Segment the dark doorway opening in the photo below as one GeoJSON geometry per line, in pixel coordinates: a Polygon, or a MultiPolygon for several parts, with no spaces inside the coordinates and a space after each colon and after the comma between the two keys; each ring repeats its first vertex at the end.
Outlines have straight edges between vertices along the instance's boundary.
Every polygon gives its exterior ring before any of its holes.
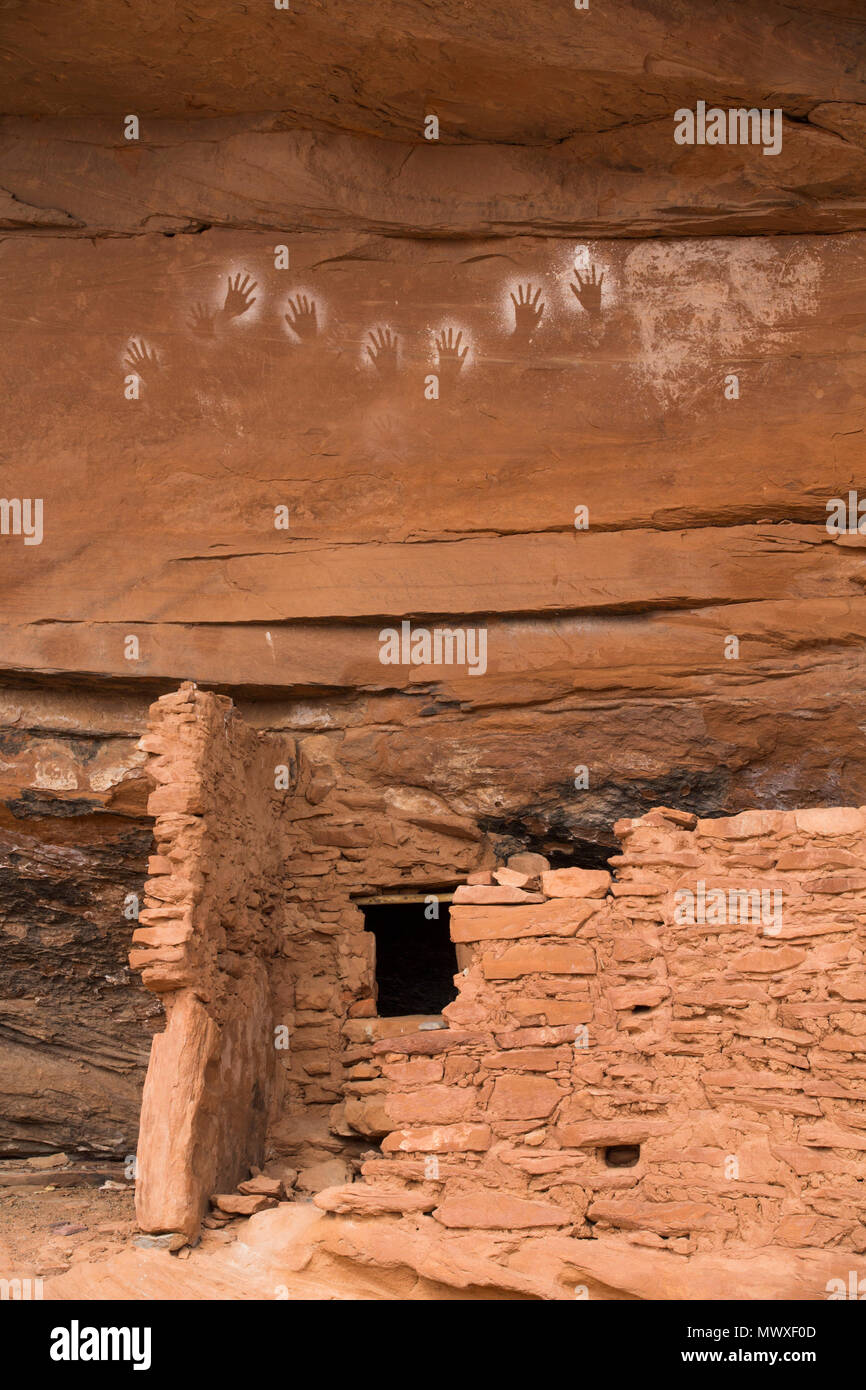
{"type": "Polygon", "coordinates": [[[426,901],[411,902],[379,903],[362,906],[366,929],[373,932],[376,942],[377,1011],[379,1016],[390,1017],[413,1014],[438,1014],[458,994],[452,980],[458,969],[455,947],[450,938],[449,905],[439,899],[437,918],[425,917],[426,901]]]}

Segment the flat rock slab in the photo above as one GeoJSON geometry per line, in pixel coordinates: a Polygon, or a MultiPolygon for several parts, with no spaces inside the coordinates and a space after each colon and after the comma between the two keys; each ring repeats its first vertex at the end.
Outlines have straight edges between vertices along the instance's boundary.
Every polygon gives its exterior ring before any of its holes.
{"type": "Polygon", "coordinates": [[[261,1174],[238,1184],[238,1192],[243,1195],[272,1197],[278,1200],[284,1196],[283,1182],[277,1178],[272,1178],[261,1174]]]}
{"type": "MultiPolygon", "coordinates": [[[[530,895],[523,895],[522,904],[507,905],[481,899],[457,899],[456,894],[450,917],[452,939],[457,943],[544,936],[573,936],[580,928],[603,905],[597,900],[575,901],[573,897],[561,897],[548,902],[539,895],[537,904],[527,904],[526,900],[530,895]]],[[[470,891],[490,893],[489,889],[470,891]]]]}
{"type": "Polygon", "coordinates": [[[246,1195],[238,1193],[214,1195],[211,1199],[212,1204],[220,1211],[229,1215],[244,1216],[250,1216],[258,1212],[275,1207],[278,1203],[274,1198],[264,1195],[246,1195]]]}
{"type": "Polygon", "coordinates": [[[182,1232],[173,1232],[169,1233],[143,1233],[134,1239],[133,1244],[137,1249],[158,1250],[164,1250],[170,1253],[181,1249],[189,1244],[188,1236],[182,1232]]]}
{"type": "Polygon", "coordinates": [[[392,1191],[370,1188],[360,1183],[346,1186],[331,1188],[317,1194],[313,1199],[314,1204],[325,1211],[339,1214],[374,1215],[393,1213],[404,1214],[416,1212],[430,1212],[437,1204],[438,1198],[420,1192],[392,1191]]]}
{"type": "Polygon", "coordinates": [[[611,882],[611,876],[609,872],[601,870],[592,870],[574,867],[548,871],[542,874],[542,890],[545,895],[552,898],[590,898],[603,897],[609,889],[611,882]]]}
{"type": "MultiPolygon", "coordinates": [[[[43,1187],[47,1185],[58,1186],[100,1186],[107,1181],[116,1182],[121,1173],[116,1169],[46,1170],[48,1171],[18,1170],[0,1170],[0,1187],[11,1186],[22,1186],[43,1187]]],[[[127,1184],[132,1191],[135,1184],[131,1182],[127,1184]]]]}
{"type": "Polygon", "coordinates": [[[480,1192],[469,1195],[449,1198],[434,1210],[434,1218],[447,1227],[496,1229],[525,1229],[535,1227],[564,1227],[572,1224],[572,1218],[567,1209],[547,1203],[531,1201],[497,1192],[480,1192]]]}
{"type": "Polygon", "coordinates": [[[536,892],[528,892],[520,887],[506,884],[495,885],[462,885],[456,889],[453,898],[454,904],[476,904],[480,905],[541,903],[545,901],[544,895],[536,892]]]}
{"type": "Polygon", "coordinates": [[[489,1043],[489,1034],[444,1029],[431,1032],[419,1032],[384,1039],[376,1044],[372,1050],[374,1054],[389,1053],[402,1054],[434,1055],[467,1045],[489,1043]]]}

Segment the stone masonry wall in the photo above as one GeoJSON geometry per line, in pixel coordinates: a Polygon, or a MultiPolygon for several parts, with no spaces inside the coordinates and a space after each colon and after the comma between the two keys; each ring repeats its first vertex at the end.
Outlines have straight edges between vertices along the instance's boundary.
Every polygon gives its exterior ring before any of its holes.
{"type": "Polygon", "coordinates": [[[154,1043],[143,1105],[139,1161],[139,1218],[145,1230],[195,1232],[210,1195],[246,1177],[250,1164],[304,1169],[297,1185],[330,1210],[374,1213],[448,1240],[484,1237],[514,1261],[553,1238],[595,1249],[610,1241],[690,1259],[769,1249],[788,1260],[825,1252],[853,1257],[865,1252],[866,1095],[866,813],[853,808],[749,812],[716,821],[665,808],[615,826],[624,849],[606,870],[551,869],[541,855],[518,854],[496,869],[489,844],[466,822],[405,789],[360,792],[335,764],[333,744],[258,733],[235,716],[230,701],[187,685],[155,704],[147,737],[157,845],[131,962],[166,1005],[167,1027],[154,1043]],[[394,880],[418,884],[449,862],[467,882],[456,890],[450,923],[460,966],[458,998],[438,1018],[393,1020],[376,1016],[373,939],[350,895],[394,880]],[[282,1024],[289,1046],[273,1045],[282,1024]],[[381,1137],[381,1156],[363,1155],[381,1137]]]}
{"type": "Polygon", "coordinates": [[[151,707],[149,733],[140,741],[155,788],[148,803],[158,844],[129,963],[164,1001],[168,1024],[154,1040],[142,1107],[138,1160],[138,1216],[145,1230],[195,1232],[211,1194],[231,1190],[251,1165],[266,1162],[292,1185],[311,1192],[357,1173],[362,1152],[390,1127],[368,1086],[347,1083],[347,1072],[364,1052],[353,1047],[352,1024],[362,1036],[396,1026],[376,1017],[374,940],[350,894],[382,885],[420,886],[462,876],[493,855],[478,829],[431,794],[390,784],[371,791],[336,763],[334,741],[315,734],[300,738],[257,731],[238,716],[230,700],[187,684],[151,707]]]}
{"type": "Polygon", "coordinates": [[[402,1215],[415,1234],[482,1240],[503,1260],[531,1264],[553,1235],[587,1254],[611,1241],[695,1258],[772,1248],[786,1278],[820,1257],[820,1280],[836,1260],[841,1276],[866,1249],[863,1201],[866,1190],[866,813],[850,807],[789,812],[753,811],[712,821],[664,808],[615,826],[625,850],[611,861],[617,875],[574,869],[546,872],[540,856],[517,856],[493,876],[478,873],[456,894],[451,916],[453,938],[467,952],[457,1000],[445,1009],[449,1029],[379,1039],[371,1048],[388,1088],[385,1101],[394,1129],[382,1143],[383,1156],[364,1165],[365,1183],[316,1198],[329,1211],[402,1215]]]}
{"type": "Polygon", "coordinates": [[[137,1213],[145,1231],[196,1233],[211,1193],[231,1188],[263,1159],[268,1116],[277,1096],[269,971],[279,945],[282,852],[273,776],[274,748],[234,717],[230,700],[185,685],[153,706],[149,730],[140,745],[152,755],[148,770],[157,783],[147,807],[155,817],[156,854],[150,859],[146,907],[140,916],[129,963],[141,971],[145,986],[163,997],[167,1018],[165,1031],[154,1038],[144,1093],[138,1153],[137,1213]]]}

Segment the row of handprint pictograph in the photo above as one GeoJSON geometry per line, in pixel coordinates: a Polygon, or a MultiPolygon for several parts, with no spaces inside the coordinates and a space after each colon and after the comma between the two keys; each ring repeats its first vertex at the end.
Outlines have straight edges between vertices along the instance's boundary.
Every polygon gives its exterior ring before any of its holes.
{"type": "MultiPolygon", "coordinates": [[[[248,313],[257,301],[256,290],[259,284],[248,275],[239,273],[228,277],[224,301],[219,309],[210,309],[200,302],[194,304],[187,319],[187,327],[202,341],[213,340],[224,326],[248,313]]],[[[514,317],[512,339],[527,346],[538,332],[547,308],[542,289],[528,281],[510,293],[514,317]]],[[[467,359],[470,344],[464,341],[463,330],[445,327],[433,333],[437,374],[443,383],[453,382],[459,375],[467,359]]],[[[313,343],[321,336],[317,302],[305,292],[288,298],[288,309],[283,316],[294,341],[301,345],[313,343]]],[[[379,375],[385,378],[395,375],[398,369],[399,335],[388,325],[368,330],[363,347],[364,353],[379,375]]],[[[585,275],[575,266],[575,278],[569,282],[569,287],[584,312],[593,317],[601,315],[603,274],[591,265],[585,275]]],[[[140,337],[130,339],[123,360],[127,369],[145,380],[153,378],[163,365],[160,353],[140,337]]]]}

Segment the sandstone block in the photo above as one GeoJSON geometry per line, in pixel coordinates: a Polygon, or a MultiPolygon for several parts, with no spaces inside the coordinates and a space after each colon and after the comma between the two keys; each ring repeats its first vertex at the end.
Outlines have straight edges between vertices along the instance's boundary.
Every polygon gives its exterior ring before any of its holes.
{"type": "Polygon", "coordinates": [[[520,1048],[496,1052],[485,1055],[482,1060],[484,1066],[491,1070],[502,1069],[535,1072],[548,1072],[556,1068],[570,1066],[573,1054],[570,1048],[545,1048],[520,1048]]]}
{"type": "Polygon", "coordinates": [[[866,873],[833,874],[819,879],[810,879],[804,882],[803,886],[806,891],[812,894],[826,894],[830,895],[851,892],[862,893],[866,887],[866,873]]]}
{"type": "Polygon", "coordinates": [[[392,1213],[401,1214],[422,1213],[432,1211],[439,1199],[419,1192],[379,1189],[369,1187],[363,1183],[355,1183],[347,1186],[330,1188],[316,1194],[313,1199],[314,1204],[325,1211],[348,1215],[373,1216],[392,1213]]]}
{"type": "Polygon", "coordinates": [[[828,1122],[801,1129],[799,1137],[801,1144],[810,1147],[866,1151],[866,1132],[849,1130],[828,1122]]]}
{"type": "Polygon", "coordinates": [[[506,868],[535,877],[550,869],[549,861],[543,856],[532,852],[520,852],[508,857],[506,864],[506,868]]]}
{"type": "Polygon", "coordinates": [[[201,815],[205,809],[203,790],[200,784],[173,782],[170,784],[156,788],[149,796],[147,804],[148,814],[152,816],[159,816],[171,812],[201,815]]]}
{"type": "Polygon", "coordinates": [[[171,923],[150,927],[139,927],[133,932],[132,941],[139,946],[159,947],[166,946],[181,946],[193,936],[192,928],[178,923],[171,923]]]}
{"type": "Polygon", "coordinates": [[[188,1245],[188,1236],[182,1232],[167,1232],[156,1234],[138,1234],[133,1241],[133,1245],[140,1249],[153,1249],[176,1252],[188,1245]]]}
{"type": "Polygon", "coordinates": [[[382,1065],[381,1071],[383,1076],[400,1085],[421,1085],[441,1081],[443,1073],[443,1063],[441,1059],[419,1057],[407,1062],[387,1063],[382,1065]]]}
{"type": "Polygon", "coordinates": [[[650,814],[656,815],[678,827],[689,830],[694,829],[697,824],[698,818],[696,814],[675,808],[661,807],[653,807],[650,814]]]}
{"type": "Polygon", "coordinates": [[[344,1160],[339,1158],[331,1158],[312,1164],[300,1170],[297,1177],[296,1186],[300,1191],[314,1193],[328,1187],[345,1184],[351,1175],[350,1165],[344,1160]]]}
{"type": "Polygon", "coordinates": [[[482,967],[485,977],[490,980],[513,979],[530,974],[590,975],[596,973],[596,962],[594,953],[591,948],[576,943],[566,946],[535,946],[510,948],[498,957],[486,953],[482,959],[482,967]]]}
{"type": "Polygon", "coordinates": [[[548,1117],[556,1108],[561,1099],[567,1094],[566,1090],[548,1077],[518,1075],[507,1075],[496,1078],[488,1109],[491,1118],[514,1120],[540,1119],[548,1117]]]}
{"type": "Polygon", "coordinates": [[[238,1184],[239,1194],[253,1196],[262,1195],[280,1200],[285,1194],[282,1181],[274,1177],[269,1177],[264,1174],[259,1174],[238,1184]]]}
{"type": "Polygon", "coordinates": [[[393,1127],[393,1120],[388,1110],[385,1094],[381,1092],[371,1095],[346,1095],[344,1114],[347,1125],[353,1130],[370,1138],[379,1138],[388,1133],[393,1127]]]}
{"type": "Polygon", "coordinates": [[[505,886],[524,888],[536,882],[535,878],[527,874],[508,868],[501,868],[494,871],[492,876],[496,883],[505,886]]]}
{"type": "Polygon", "coordinates": [[[590,1120],[558,1125],[556,1135],[562,1145],[567,1148],[597,1148],[622,1145],[639,1145],[653,1137],[671,1133],[675,1127],[672,1123],[641,1116],[623,1116],[615,1120],[606,1121],[590,1120]]]}
{"type": "Polygon", "coordinates": [[[278,1205],[276,1199],[263,1194],[245,1195],[241,1193],[217,1194],[211,1198],[212,1205],[225,1214],[230,1215],[250,1216],[260,1211],[268,1210],[278,1205]]]}
{"type": "Polygon", "coordinates": [[[799,810],[794,813],[797,829],[806,835],[849,835],[860,834],[866,825],[862,809],[850,807],[834,807],[832,808],[818,808],[799,810]]]}
{"type": "Polygon", "coordinates": [[[381,1147],[384,1152],[481,1152],[489,1149],[492,1139],[491,1131],[488,1125],[463,1123],[449,1126],[424,1127],[397,1130],[389,1134],[383,1141],[381,1147]]]}
{"type": "Polygon", "coordinates": [[[400,1053],[432,1056],[473,1045],[489,1045],[489,1034],[447,1029],[430,1032],[412,1032],[393,1037],[388,1037],[376,1043],[372,1049],[374,1055],[384,1053],[400,1053]]]}
{"type": "Polygon", "coordinates": [[[455,904],[473,904],[484,905],[541,903],[545,901],[543,894],[526,891],[518,887],[496,884],[488,886],[482,885],[475,886],[461,885],[455,891],[453,899],[455,904]]]}
{"type": "Polygon", "coordinates": [[[732,817],[724,817],[716,819],[699,819],[696,827],[698,834],[710,838],[739,840],[771,835],[784,835],[794,824],[791,813],[768,810],[749,810],[732,817]]]}
{"type": "Polygon", "coordinates": [[[377,1041],[383,1039],[396,1039],[404,1034],[415,1033],[421,1024],[443,1024],[440,1015],[408,1015],[399,1018],[377,1017],[369,1019],[365,1018],[353,1018],[346,1021],[341,1030],[344,1037],[351,1042],[377,1041]]]}
{"type": "Polygon", "coordinates": [[[594,900],[544,900],[539,896],[538,906],[471,906],[467,903],[455,905],[451,911],[450,923],[452,940],[456,942],[499,940],[545,936],[573,936],[600,909],[601,904],[594,900]]]}
{"type": "MultiPolygon", "coordinates": [[[[528,997],[523,998],[511,997],[508,1002],[508,1012],[518,1020],[540,1020],[540,1026],[576,1025],[590,1021],[593,1011],[593,1007],[590,1001],[575,1001],[528,997]]],[[[503,1035],[497,1035],[497,1040],[501,1046],[507,1045],[502,1040],[503,1035]]]]}
{"type": "Polygon", "coordinates": [[[69,1161],[66,1153],[59,1152],[59,1153],[32,1156],[26,1160],[27,1166],[33,1169],[40,1170],[48,1170],[56,1168],[61,1168],[69,1161]]]}
{"type": "Polygon", "coordinates": [[[552,898],[592,898],[603,897],[607,892],[611,883],[611,874],[606,871],[571,867],[546,872],[542,874],[542,892],[552,898]]]}
{"type": "Polygon", "coordinates": [[[578,1025],[565,1024],[566,1025],[529,1027],[501,1031],[495,1034],[496,1044],[503,1049],[540,1048],[554,1047],[560,1044],[575,1042],[578,1025]]]}
{"type": "Polygon", "coordinates": [[[527,1200],[500,1192],[484,1191],[449,1198],[434,1210],[433,1215],[442,1225],[451,1228],[504,1229],[527,1229],[535,1227],[561,1227],[573,1224],[573,1219],[565,1208],[547,1203],[527,1200]]]}
{"type": "Polygon", "coordinates": [[[447,1124],[465,1120],[477,1104],[477,1094],[474,1087],[459,1088],[442,1085],[431,1085],[411,1092],[393,1094],[389,1097],[388,1110],[391,1122],[387,1128],[415,1123],[422,1124],[447,1124]]]}
{"type": "Polygon", "coordinates": [[[772,973],[789,969],[801,964],[806,957],[806,952],[790,947],[782,946],[774,949],[756,949],[734,957],[731,963],[733,968],[743,973],[772,973]]]}
{"type": "Polygon", "coordinates": [[[667,985],[659,984],[636,985],[632,985],[612,988],[608,990],[608,997],[613,1007],[618,1010],[631,1009],[638,1007],[651,1008],[657,1006],[670,996],[671,991],[667,985]]]}
{"type": "Polygon", "coordinates": [[[662,1236],[687,1235],[696,1230],[727,1232],[736,1230],[737,1222],[733,1215],[714,1206],[699,1202],[649,1202],[635,1198],[597,1199],[590,1204],[587,1214],[593,1221],[605,1223],[623,1230],[647,1230],[662,1236]]]}

